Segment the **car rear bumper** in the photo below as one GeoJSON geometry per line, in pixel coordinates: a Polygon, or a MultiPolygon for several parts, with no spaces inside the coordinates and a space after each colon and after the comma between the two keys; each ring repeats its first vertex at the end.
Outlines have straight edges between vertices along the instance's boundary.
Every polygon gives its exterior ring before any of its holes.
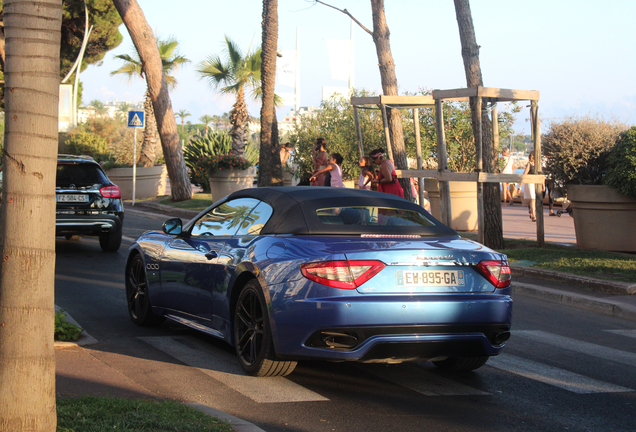
{"type": "Polygon", "coordinates": [[[510,333],[512,302],[508,290],[501,290],[502,294],[477,294],[392,296],[359,296],[297,300],[274,305],[272,319],[276,352],[282,358],[291,359],[314,358],[371,362],[381,361],[394,362],[409,360],[428,360],[441,357],[458,356],[468,357],[500,354],[510,333]]]}
{"type": "Polygon", "coordinates": [[[56,214],[56,235],[74,234],[93,235],[99,235],[104,233],[115,232],[121,230],[123,223],[123,214],[102,213],[95,215],[84,215],[56,214]]]}

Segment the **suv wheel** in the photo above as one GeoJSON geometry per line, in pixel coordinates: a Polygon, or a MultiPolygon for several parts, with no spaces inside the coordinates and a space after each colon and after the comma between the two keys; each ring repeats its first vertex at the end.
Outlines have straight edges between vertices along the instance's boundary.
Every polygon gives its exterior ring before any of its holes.
{"type": "Polygon", "coordinates": [[[100,235],[99,239],[100,246],[104,252],[113,252],[117,251],[120,247],[122,240],[122,229],[120,228],[119,230],[106,233],[100,235]]]}

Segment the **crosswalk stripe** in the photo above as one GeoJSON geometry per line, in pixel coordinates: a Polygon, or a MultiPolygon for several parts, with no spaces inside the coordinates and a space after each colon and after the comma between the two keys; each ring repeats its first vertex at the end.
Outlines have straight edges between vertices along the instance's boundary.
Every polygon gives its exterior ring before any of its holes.
{"type": "Polygon", "coordinates": [[[139,339],[181,361],[186,364],[195,367],[205,374],[219,381],[238,392],[258,403],[302,402],[309,401],[328,401],[328,399],[297,384],[283,377],[274,377],[260,378],[247,376],[239,364],[235,356],[204,343],[193,337],[185,336],[173,337],[139,337],[139,339]]]}
{"type": "Polygon", "coordinates": [[[508,354],[501,354],[501,355],[490,358],[487,365],[493,367],[521,376],[547,384],[572,392],[579,394],[623,392],[629,392],[634,390],[628,388],[600,381],[571,372],[508,354]]]}
{"type": "Polygon", "coordinates": [[[632,338],[636,338],[636,329],[624,329],[622,330],[606,330],[604,331],[632,338]]]}
{"type": "Polygon", "coordinates": [[[535,331],[525,330],[523,331],[513,331],[513,337],[520,337],[534,341],[547,344],[572,351],[577,352],[595,357],[620,363],[632,366],[636,366],[636,354],[599,345],[570,338],[542,331],[535,331]]]}
{"type": "Polygon", "coordinates": [[[433,373],[411,365],[394,365],[388,366],[376,364],[358,365],[359,369],[365,372],[370,373],[382,379],[389,381],[427,396],[450,396],[489,395],[491,394],[456,382],[439,376],[433,373]]]}

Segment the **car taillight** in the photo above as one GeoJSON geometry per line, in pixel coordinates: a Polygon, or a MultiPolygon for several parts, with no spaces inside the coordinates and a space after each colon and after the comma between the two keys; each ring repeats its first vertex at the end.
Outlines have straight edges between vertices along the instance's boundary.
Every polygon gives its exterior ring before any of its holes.
{"type": "Polygon", "coordinates": [[[477,266],[481,271],[484,277],[490,281],[496,288],[504,288],[509,286],[511,282],[511,270],[507,262],[492,260],[488,260],[486,261],[481,261],[477,266]]]}
{"type": "Polygon", "coordinates": [[[380,261],[370,260],[345,260],[341,261],[327,261],[315,263],[301,264],[301,272],[307,278],[313,281],[330,287],[351,290],[363,284],[374,276],[384,268],[385,264],[380,261]]]}
{"type": "Polygon", "coordinates": [[[112,186],[106,186],[101,188],[100,191],[102,197],[109,198],[121,198],[121,192],[118,186],[114,185],[110,185],[112,186]]]}

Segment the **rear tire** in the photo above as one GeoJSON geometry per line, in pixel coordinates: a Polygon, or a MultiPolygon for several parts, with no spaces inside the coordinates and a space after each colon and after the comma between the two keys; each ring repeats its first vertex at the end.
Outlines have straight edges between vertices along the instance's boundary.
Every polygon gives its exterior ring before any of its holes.
{"type": "Polygon", "coordinates": [[[99,237],[100,246],[104,252],[113,252],[117,251],[120,247],[122,240],[122,231],[121,227],[118,231],[112,231],[108,233],[101,234],[99,237]]]}
{"type": "Polygon", "coordinates": [[[137,254],[132,260],[126,273],[126,292],[128,309],[131,320],[136,324],[141,326],[160,325],[166,318],[157,315],[152,312],[152,308],[149,297],[145,268],[142,258],[137,254]]]}
{"type": "Polygon", "coordinates": [[[275,354],[271,330],[265,302],[261,287],[256,280],[250,280],[241,290],[235,309],[233,317],[233,334],[236,354],[242,367],[248,375],[262,377],[287,376],[293,371],[297,363],[293,361],[282,361],[277,359],[275,354]]]}
{"type": "Polygon", "coordinates": [[[433,364],[437,367],[442,370],[453,371],[469,371],[478,369],[486,363],[489,357],[487,356],[482,356],[478,357],[448,357],[447,359],[440,361],[434,361],[433,364]]]}

